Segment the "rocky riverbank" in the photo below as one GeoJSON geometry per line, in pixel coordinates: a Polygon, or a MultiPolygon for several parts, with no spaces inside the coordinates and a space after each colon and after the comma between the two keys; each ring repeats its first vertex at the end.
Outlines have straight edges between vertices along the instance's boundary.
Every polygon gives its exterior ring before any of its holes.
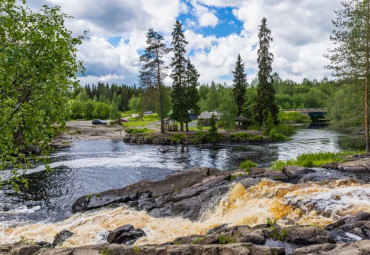
{"type": "MultiPolygon", "coordinates": [[[[285,167],[282,172],[256,168],[252,168],[249,173],[241,170],[225,172],[212,168],[197,168],[172,174],[159,181],[144,180],[120,189],[110,190],[97,194],[91,194],[78,198],[71,208],[75,212],[99,212],[103,206],[107,212],[114,211],[111,215],[104,218],[98,214],[93,215],[94,223],[109,221],[116,214],[121,215],[122,203],[131,210],[123,211],[124,215],[133,214],[130,219],[118,221],[126,223],[110,229],[99,245],[81,246],[79,241],[83,232],[79,227],[86,219],[79,223],[68,223],[69,229],[61,232],[54,239],[54,243],[41,242],[35,243],[27,239],[17,244],[0,246],[0,254],[370,254],[370,212],[369,197],[370,157],[356,157],[349,161],[324,168],[308,168],[293,166],[285,167]],[[156,222],[155,226],[149,227],[143,221],[156,222]],[[61,248],[60,246],[80,246],[61,248]],[[190,229],[184,229],[188,224],[190,229]]],[[[9,234],[16,230],[10,229],[9,234]]]]}

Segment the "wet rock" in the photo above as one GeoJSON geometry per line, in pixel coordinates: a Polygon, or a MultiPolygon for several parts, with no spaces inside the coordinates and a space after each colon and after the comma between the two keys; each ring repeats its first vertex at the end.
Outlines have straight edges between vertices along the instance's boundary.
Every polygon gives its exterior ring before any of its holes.
{"type": "Polygon", "coordinates": [[[346,244],[342,243],[338,244],[325,244],[313,245],[296,249],[294,253],[294,255],[309,255],[307,254],[314,255],[318,254],[333,255],[361,255],[370,254],[370,241],[368,240],[362,240],[350,244],[346,244]]]}
{"type": "Polygon", "coordinates": [[[286,237],[284,241],[290,242],[292,243],[306,245],[315,244],[330,243],[334,243],[334,241],[329,232],[325,230],[315,227],[306,227],[294,226],[287,228],[287,230],[286,237]]]}
{"type": "Polygon", "coordinates": [[[208,230],[207,235],[210,235],[226,229],[228,225],[229,224],[223,224],[221,225],[216,227],[212,229],[208,230]]]}
{"type": "Polygon", "coordinates": [[[47,248],[52,248],[53,246],[53,244],[48,242],[42,241],[40,242],[35,242],[35,245],[42,246],[40,247],[47,248]]]}
{"type": "Polygon", "coordinates": [[[370,213],[364,212],[351,217],[347,217],[327,226],[325,229],[328,230],[336,242],[343,242],[348,243],[356,241],[363,239],[370,239],[370,213]]]}
{"type": "Polygon", "coordinates": [[[174,240],[173,243],[175,245],[192,244],[193,242],[197,244],[198,242],[195,240],[199,240],[204,239],[204,236],[200,235],[190,235],[192,236],[179,237],[174,240]]]}
{"type": "Polygon", "coordinates": [[[284,166],[282,172],[290,179],[288,180],[294,183],[297,183],[303,176],[304,175],[315,172],[313,169],[311,169],[299,166],[291,165],[289,166],[284,166]]]}
{"type": "Polygon", "coordinates": [[[369,173],[370,171],[370,158],[364,158],[362,159],[351,161],[340,163],[338,163],[337,168],[338,169],[342,171],[346,171],[360,173],[369,173]]]}
{"type": "Polygon", "coordinates": [[[54,248],[55,246],[59,246],[63,244],[62,243],[66,241],[66,240],[74,235],[74,233],[68,230],[63,230],[57,234],[54,238],[53,244],[54,248]]]}
{"type": "Polygon", "coordinates": [[[128,224],[118,228],[109,233],[107,241],[109,242],[107,243],[115,243],[128,245],[132,245],[140,238],[146,235],[144,231],[140,229],[136,229],[131,225],[128,224]]]}
{"type": "Polygon", "coordinates": [[[84,196],[77,199],[72,206],[72,212],[79,212],[97,208],[113,203],[125,202],[138,200],[141,194],[145,193],[152,194],[152,197],[158,197],[167,195],[193,186],[202,182],[210,177],[223,176],[225,179],[229,174],[214,168],[202,168],[196,168],[169,175],[164,180],[156,181],[144,180],[120,189],[106,191],[99,194],[99,196],[95,195],[91,196],[84,196]]]}
{"type": "Polygon", "coordinates": [[[21,245],[20,247],[16,247],[13,249],[12,249],[10,254],[19,255],[30,255],[34,254],[41,249],[41,247],[36,245],[21,245]]]}

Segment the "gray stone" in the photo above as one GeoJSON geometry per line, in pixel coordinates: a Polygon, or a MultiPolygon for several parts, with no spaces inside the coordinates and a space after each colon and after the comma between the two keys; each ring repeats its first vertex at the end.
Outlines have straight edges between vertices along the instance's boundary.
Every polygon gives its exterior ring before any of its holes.
{"type": "Polygon", "coordinates": [[[73,236],[74,234],[74,233],[68,230],[63,230],[57,234],[54,238],[53,244],[54,248],[55,246],[59,246],[69,238],[73,236]]]}

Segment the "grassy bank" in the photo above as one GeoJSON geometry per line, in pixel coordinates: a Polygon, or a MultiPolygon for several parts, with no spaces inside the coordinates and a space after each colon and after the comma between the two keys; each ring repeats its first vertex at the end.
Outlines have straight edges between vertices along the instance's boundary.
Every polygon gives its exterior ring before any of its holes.
{"type": "Polygon", "coordinates": [[[284,161],[280,160],[274,162],[271,167],[274,170],[282,170],[283,167],[289,165],[296,165],[306,167],[318,167],[323,165],[323,164],[343,162],[347,160],[348,157],[357,154],[362,153],[364,152],[356,151],[344,151],[342,152],[334,153],[330,152],[308,153],[299,155],[296,159],[288,160],[284,161]]]}

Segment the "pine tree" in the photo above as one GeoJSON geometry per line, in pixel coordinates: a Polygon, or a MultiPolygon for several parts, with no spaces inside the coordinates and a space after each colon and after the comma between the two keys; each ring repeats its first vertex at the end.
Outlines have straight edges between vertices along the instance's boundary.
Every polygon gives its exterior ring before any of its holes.
{"type": "Polygon", "coordinates": [[[188,112],[192,113],[190,114],[198,115],[200,110],[199,104],[200,96],[197,88],[198,86],[198,80],[200,75],[195,67],[188,58],[187,63],[187,65],[185,75],[186,80],[185,78],[186,85],[185,89],[186,107],[186,113],[187,111],[186,118],[187,118],[185,122],[186,124],[186,131],[189,131],[188,126],[188,122],[190,121],[188,112]]]}
{"type": "Polygon", "coordinates": [[[234,76],[233,83],[233,91],[235,102],[238,108],[237,113],[238,117],[242,113],[242,109],[245,99],[246,85],[246,76],[244,72],[244,65],[241,58],[240,54],[238,54],[237,61],[235,67],[235,71],[233,71],[234,76]]]}
{"type": "Polygon", "coordinates": [[[258,72],[258,77],[259,83],[257,87],[257,94],[255,111],[256,113],[256,120],[264,127],[266,121],[268,116],[268,112],[270,112],[275,123],[277,123],[278,108],[275,103],[274,96],[275,98],[275,92],[273,86],[273,81],[271,73],[272,71],[273,54],[269,52],[270,44],[273,40],[271,36],[271,32],[268,28],[266,23],[267,19],[263,17],[262,22],[259,28],[259,42],[258,59],[257,59],[259,71],[258,72]]]}
{"type": "Polygon", "coordinates": [[[172,72],[171,77],[173,80],[172,86],[173,90],[171,95],[172,99],[173,109],[172,117],[176,120],[180,122],[180,131],[184,131],[184,121],[186,124],[189,120],[189,116],[186,105],[186,88],[186,79],[185,74],[187,63],[185,56],[186,52],[185,47],[188,43],[185,39],[182,29],[181,23],[177,19],[172,36],[173,36],[172,43],[174,55],[171,62],[172,72]]]}
{"type": "Polygon", "coordinates": [[[149,29],[147,35],[147,46],[144,54],[139,58],[143,63],[142,69],[140,73],[140,84],[144,87],[156,87],[158,91],[159,97],[160,112],[161,126],[161,133],[164,133],[164,119],[163,98],[162,81],[165,76],[164,69],[165,69],[164,65],[163,56],[171,51],[166,46],[163,40],[163,36],[162,36],[152,29],[149,29]]]}
{"type": "Polygon", "coordinates": [[[369,61],[370,53],[370,0],[354,0],[346,2],[342,2],[343,9],[336,11],[337,20],[333,21],[334,29],[331,39],[334,43],[335,47],[329,51],[331,54],[327,56],[331,63],[331,65],[327,67],[332,70],[335,75],[350,84],[356,92],[346,96],[356,95],[358,90],[364,90],[364,119],[366,148],[366,152],[369,153],[370,148],[369,139],[369,108],[368,104],[370,65],[369,61]]]}

